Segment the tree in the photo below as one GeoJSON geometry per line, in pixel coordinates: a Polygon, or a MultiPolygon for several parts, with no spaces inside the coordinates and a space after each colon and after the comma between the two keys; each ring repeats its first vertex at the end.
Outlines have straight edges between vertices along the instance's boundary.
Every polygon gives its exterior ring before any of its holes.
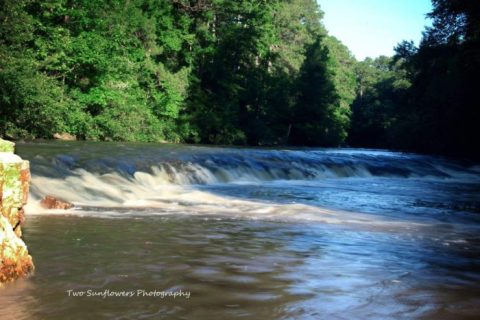
{"type": "Polygon", "coordinates": [[[342,125],[336,113],[340,100],[335,88],[333,81],[333,75],[328,67],[328,49],[322,45],[321,39],[317,39],[317,41],[310,46],[307,51],[306,59],[302,67],[298,88],[299,96],[297,104],[292,115],[292,127],[289,142],[293,144],[308,145],[320,145],[327,146],[338,145],[344,137],[342,135],[342,125]]]}
{"type": "Polygon", "coordinates": [[[277,3],[276,1],[236,1],[226,0],[217,2],[196,21],[202,43],[201,56],[196,64],[195,77],[190,88],[189,112],[200,141],[208,143],[237,144],[249,143],[256,144],[259,140],[258,127],[263,126],[261,119],[265,112],[265,100],[269,77],[268,70],[272,55],[271,48],[276,39],[272,30],[273,16],[277,3]],[[210,31],[211,37],[205,37],[204,30],[205,25],[210,31]],[[211,19],[206,23],[202,19],[211,19]]]}
{"type": "Polygon", "coordinates": [[[353,124],[349,141],[352,145],[408,149],[423,152],[448,154],[457,156],[480,157],[479,141],[471,138],[479,135],[480,113],[477,106],[477,92],[476,79],[480,70],[480,4],[475,1],[445,0],[433,0],[433,11],[428,15],[433,20],[432,27],[426,28],[421,42],[418,48],[411,42],[404,41],[395,48],[396,54],[393,59],[383,67],[374,64],[381,61],[370,60],[360,63],[357,70],[359,88],[357,98],[353,106],[354,115],[353,124]]]}
{"type": "Polygon", "coordinates": [[[55,133],[67,132],[81,139],[98,140],[193,142],[223,144],[269,145],[285,143],[291,133],[289,143],[303,144],[339,145],[345,138],[350,116],[350,105],[354,93],[353,59],[344,45],[328,35],[321,22],[323,14],[314,0],[207,0],[195,1],[139,0],[117,1],[85,0],[72,1],[66,0],[4,0],[0,12],[0,54],[3,64],[0,68],[0,90],[2,107],[0,111],[0,135],[16,138],[51,138],[55,133]]]}
{"type": "Polygon", "coordinates": [[[407,101],[407,91],[410,87],[410,83],[407,78],[406,73],[401,62],[385,56],[381,56],[375,59],[367,58],[363,61],[359,62],[356,67],[357,87],[357,96],[352,105],[353,114],[351,127],[348,140],[349,144],[356,146],[383,148],[387,148],[398,147],[401,143],[400,139],[401,133],[399,132],[394,134],[399,122],[405,119],[406,113],[402,115],[404,106],[407,101]]]}

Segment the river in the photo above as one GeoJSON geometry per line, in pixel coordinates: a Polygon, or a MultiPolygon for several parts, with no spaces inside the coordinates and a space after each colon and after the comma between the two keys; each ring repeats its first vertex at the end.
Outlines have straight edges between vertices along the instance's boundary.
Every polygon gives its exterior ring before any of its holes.
{"type": "Polygon", "coordinates": [[[31,162],[32,182],[24,235],[36,265],[35,275],[0,290],[1,313],[16,319],[370,319],[478,319],[480,312],[480,167],[478,163],[414,154],[362,149],[266,149],[144,144],[76,142],[38,142],[17,144],[18,154],[31,162]],[[42,210],[37,203],[46,194],[72,201],[76,206],[68,211],[42,210]]]}

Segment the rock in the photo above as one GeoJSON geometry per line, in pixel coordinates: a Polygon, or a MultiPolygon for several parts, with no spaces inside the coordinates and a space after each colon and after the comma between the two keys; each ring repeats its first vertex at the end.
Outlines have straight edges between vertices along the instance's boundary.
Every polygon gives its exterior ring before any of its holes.
{"type": "Polygon", "coordinates": [[[66,141],[76,141],[77,139],[77,137],[68,133],[55,133],[53,136],[54,139],[66,141]]]}
{"type": "Polygon", "coordinates": [[[24,161],[18,156],[12,153],[2,152],[0,152],[0,163],[20,163],[24,161]]]}
{"type": "Polygon", "coordinates": [[[11,141],[6,141],[0,138],[0,152],[13,153],[14,151],[14,143],[10,142],[11,141]]]}
{"type": "Polygon", "coordinates": [[[12,226],[4,216],[0,216],[0,242],[1,246],[0,253],[1,260],[0,265],[0,286],[4,283],[20,278],[24,277],[30,273],[34,268],[32,258],[28,253],[27,247],[21,238],[13,231],[12,226]]]}
{"type": "Polygon", "coordinates": [[[41,207],[45,209],[62,209],[64,210],[72,208],[74,206],[73,204],[63,200],[58,199],[52,196],[45,196],[40,203],[41,207]]]}
{"type": "Polygon", "coordinates": [[[27,203],[28,197],[30,174],[28,162],[13,154],[14,144],[0,139],[0,246],[0,284],[14,280],[28,275],[34,268],[31,256],[28,253],[27,247],[21,238],[22,233],[21,226],[25,219],[24,215],[23,206],[27,203]]]}

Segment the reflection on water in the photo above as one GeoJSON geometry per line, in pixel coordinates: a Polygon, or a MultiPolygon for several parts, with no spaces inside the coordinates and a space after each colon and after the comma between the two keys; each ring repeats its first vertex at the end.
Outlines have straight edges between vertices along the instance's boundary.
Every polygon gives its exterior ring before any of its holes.
{"type": "Polygon", "coordinates": [[[312,319],[406,319],[419,318],[442,319],[475,319],[480,311],[479,237],[472,234],[469,240],[445,242],[441,237],[426,238],[421,235],[362,231],[320,224],[290,223],[199,217],[144,217],[117,219],[65,216],[32,216],[26,227],[26,239],[35,258],[37,270],[33,278],[11,285],[1,293],[0,303],[15,311],[16,319],[99,319],[106,318],[129,319],[163,318],[192,319],[289,319],[293,318],[312,319]],[[147,291],[191,291],[191,298],[127,297],[68,297],[68,290],[118,291],[143,289],[147,291]]]}

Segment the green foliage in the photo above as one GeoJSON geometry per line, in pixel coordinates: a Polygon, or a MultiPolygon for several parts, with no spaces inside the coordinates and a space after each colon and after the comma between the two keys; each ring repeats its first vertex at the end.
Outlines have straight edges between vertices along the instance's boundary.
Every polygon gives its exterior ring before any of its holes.
{"type": "Polygon", "coordinates": [[[138,0],[116,1],[84,0],[73,1],[61,0],[4,0],[0,13],[0,56],[3,63],[0,69],[0,135],[15,138],[50,138],[56,133],[68,132],[82,139],[101,140],[158,141],[261,145],[289,143],[303,145],[338,145],[344,141],[350,120],[350,107],[354,93],[353,59],[347,49],[337,40],[328,36],[321,22],[322,13],[314,0],[219,0],[197,1],[138,0]]]}
{"type": "Polygon", "coordinates": [[[307,52],[306,59],[302,67],[298,86],[299,98],[292,115],[292,123],[290,140],[295,144],[318,145],[338,145],[345,137],[343,134],[341,116],[338,111],[340,103],[340,98],[335,89],[333,71],[328,67],[329,59],[328,60],[329,52],[328,48],[322,45],[321,39],[318,40],[308,47],[307,52]]]}
{"type": "Polygon", "coordinates": [[[313,44],[318,38],[326,35],[326,31],[320,21],[323,17],[323,13],[319,8],[314,1],[306,0],[294,0],[290,1],[281,1],[275,14],[274,24],[278,35],[278,40],[273,49],[278,56],[274,65],[275,68],[291,77],[297,77],[305,58],[306,52],[308,46],[313,44]]]}
{"type": "Polygon", "coordinates": [[[398,140],[398,136],[390,137],[392,131],[400,117],[398,114],[401,108],[406,102],[406,92],[410,86],[410,83],[406,77],[405,71],[399,62],[396,63],[392,58],[382,56],[375,59],[368,58],[363,61],[358,63],[356,67],[357,87],[357,96],[352,106],[353,113],[351,130],[350,131],[349,143],[355,146],[384,147],[394,145],[390,138],[398,140]]]}
{"type": "Polygon", "coordinates": [[[334,116],[339,137],[338,143],[342,142],[347,138],[351,117],[351,106],[356,96],[356,80],[355,71],[356,61],[346,46],[342,44],[339,40],[332,36],[328,36],[324,40],[325,45],[328,49],[329,53],[328,67],[333,75],[332,81],[339,99],[334,111],[334,116]]]}
{"type": "Polygon", "coordinates": [[[191,38],[188,28],[188,23],[172,14],[174,7],[169,1],[128,1],[124,3],[108,3],[101,1],[79,1],[74,4],[64,0],[33,1],[7,1],[1,10],[2,34],[0,53],[4,65],[0,71],[0,88],[2,105],[0,125],[3,135],[14,137],[50,137],[57,132],[68,132],[87,139],[158,141],[166,139],[173,141],[181,141],[176,131],[188,84],[189,65],[182,62],[171,62],[178,60],[177,53],[183,50],[182,45],[191,38]],[[165,27],[169,28],[169,36],[165,36],[165,27]]]}
{"type": "Polygon", "coordinates": [[[277,6],[277,1],[248,1],[216,1],[216,5],[202,12],[207,21],[197,21],[198,27],[199,50],[201,58],[197,61],[192,79],[187,113],[191,116],[191,121],[195,129],[196,137],[192,141],[221,144],[231,144],[258,143],[257,133],[263,129],[260,119],[265,111],[266,105],[265,99],[269,84],[269,64],[273,57],[271,47],[276,41],[276,37],[273,31],[273,16],[277,6]],[[260,128],[252,127],[253,122],[259,124],[260,128]]]}
{"type": "Polygon", "coordinates": [[[480,69],[480,10],[479,1],[433,0],[432,27],[428,27],[418,49],[411,41],[399,43],[394,58],[380,57],[357,63],[345,46],[327,33],[321,22],[323,14],[314,0],[215,0],[195,1],[139,0],[115,1],[88,0],[3,0],[0,14],[0,135],[12,138],[50,138],[56,133],[70,133],[82,139],[103,140],[193,142],[198,143],[266,145],[280,144],[338,146],[346,141],[355,146],[402,148],[423,151],[475,155],[480,150],[478,137],[477,79],[480,69]]]}

